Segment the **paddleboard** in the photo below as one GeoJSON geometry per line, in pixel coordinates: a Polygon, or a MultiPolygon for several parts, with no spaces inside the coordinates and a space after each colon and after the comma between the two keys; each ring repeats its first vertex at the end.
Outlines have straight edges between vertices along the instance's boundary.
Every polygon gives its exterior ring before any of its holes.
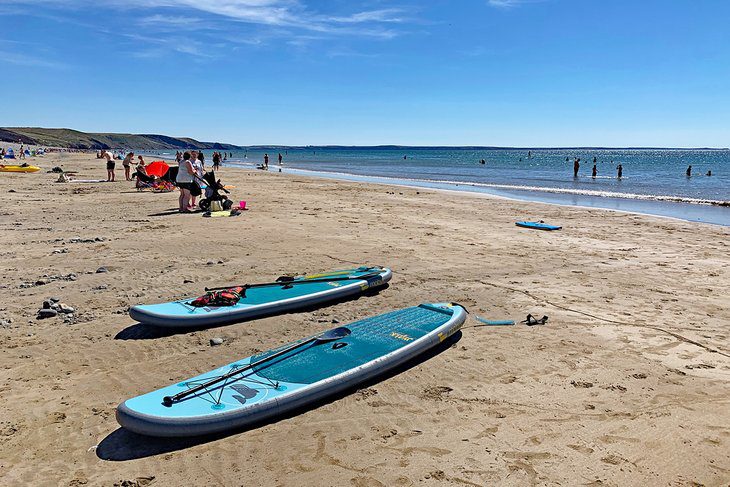
{"type": "Polygon", "coordinates": [[[40,167],[30,165],[26,166],[16,165],[8,165],[0,164],[0,172],[10,172],[27,173],[31,173],[39,171],[40,167]]]}
{"type": "MultiPolygon", "coordinates": [[[[424,353],[457,332],[467,318],[463,307],[454,304],[438,303],[420,305],[369,318],[345,326],[351,332],[343,337],[325,341],[315,340],[318,335],[237,361],[201,375],[125,401],[117,407],[116,418],[121,427],[143,435],[171,437],[197,436],[232,430],[283,415],[292,410],[301,408],[358,385],[424,353]],[[187,396],[175,398],[182,393],[187,396]]],[[[330,330],[336,333],[343,329],[330,330]]]]}
{"type": "Polygon", "coordinates": [[[232,306],[218,306],[194,307],[189,304],[195,297],[159,304],[133,306],[129,312],[131,318],[140,322],[161,327],[195,327],[214,326],[248,320],[259,316],[296,310],[358,294],[384,285],[392,278],[392,271],[385,267],[361,267],[296,277],[292,282],[263,287],[254,287],[246,290],[245,296],[232,306]]]}
{"type": "Polygon", "coordinates": [[[549,231],[558,230],[562,229],[562,226],[558,226],[542,223],[544,222],[536,222],[521,221],[514,223],[518,226],[526,228],[544,230],[549,231]]]}

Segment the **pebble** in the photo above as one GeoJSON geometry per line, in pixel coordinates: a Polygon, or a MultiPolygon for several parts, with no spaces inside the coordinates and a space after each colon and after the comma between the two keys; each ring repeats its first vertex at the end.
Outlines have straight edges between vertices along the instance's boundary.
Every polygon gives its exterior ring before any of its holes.
{"type": "Polygon", "coordinates": [[[48,318],[57,316],[58,312],[56,310],[52,309],[47,309],[43,308],[45,309],[40,309],[38,312],[37,318],[40,319],[48,318]]]}
{"type": "Polygon", "coordinates": [[[188,283],[192,283],[195,281],[188,279],[184,279],[183,283],[185,284],[188,283]]]}
{"type": "Polygon", "coordinates": [[[42,309],[51,309],[53,302],[50,300],[44,300],[42,304],[42,309]]]}
{"type": "Polygon", "coordinates": [[[94,290],[104,290],[108,289],[108,285],[104,284],[97,286],[92,289],[94,290]]]}
{"type": "Polygon", "coordinates": [[[207,261],[206,265],[214,265],[215,263],[214,261],[210,260],[211,261],[207,261]]]}
{"type": "Polygon", "coordinates": [[[225,263],[221,260],[220,260],[216,263],[220,264],[224,264],[225,263]]]}
{"type": "Polygon", "coordinates": [[[340,323],[340,321],[338,319],[334,318],[331,321],[331,323],[336,324],[340,323]]]}
{"type": "Polygon", "coordinates": [[[35,283],[36,286],[39,286],[48,284],[50,281],[50,279],[44,278],[40,279],[38,279],[35,283]]]}
{"type": "Polygon", "coordinates": [[[109,270],[105,267],[99,267],[96,271],[96,273],[107,273],[108,271],[109,270]]]}
{"type": "Polygon", "coordinates": [[[67,314],[71,314],[75,312],[74,308],[65,304],[61,303],[59,306],[59,311],[62,313],[67,314]]]}
{"type": "Polygon", "coordinates": [[[7,319],[9,320],[2,319],[4,320],[0,320],[0,326],[3,327],[10,327],[11,321],[11,320],[7,319]]]}
{"type": "Polygon", "coordinates": [[[210,341],[210,345],[213,346],[221,345],[224,343],[224,339],[219,337],[215,337],[217,338],[211,338],[210,341]]]}
{"type": "Polygon", "coordinates": [[[57,249],[53,249],[52,253],[55,254],[68,253],[68,249],[64,248],[55,248],[57,249]]]}
{"type": "Polygon", "coordinates": [[[55,297],[52,297],[48,298],[48,300],[54,303],[59,302],[61,298],[53,296],[55,297]]]}

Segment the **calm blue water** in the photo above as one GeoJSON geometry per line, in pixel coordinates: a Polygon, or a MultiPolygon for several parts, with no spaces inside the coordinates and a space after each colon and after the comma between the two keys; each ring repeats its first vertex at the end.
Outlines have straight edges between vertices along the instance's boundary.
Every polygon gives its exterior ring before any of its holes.
{"type": "MultiPolygon", "coordinates": [[[[391,181],[404,184],[484,192],[525,199],[559,203],[620,209],[730,225],[730,208],[716,205],[730,204],[730,150],[608,150],[566,149],[532,150],[529,158],[527,150],[452,148],[443,149],[421,148],[318,148],[281,150],[286,168],[323,172],[349,179],[354,176],[376,178],[381,182],[391,181]],[[573,178],[573,160],[576,156],[582,159],[578,178],[573,178]],[[618,180],[616,167],[620,163],[623,167],[623,177],[618,180]],[[598,173],[596,178],[591,177],[594,156],[598,173]],[[692,177],[687,178],[685,173],[689,164],[693,166],[692,177]],[[482,158],[487,162],[483,165],[479,163],[482,158]],[[709,170],[713,176],[705,176],[709,170]]],[[[266,151],[270,154],[270,166],[276,166],[279,148],[236,151],[227,163],[260,164],[266,151]]]]}

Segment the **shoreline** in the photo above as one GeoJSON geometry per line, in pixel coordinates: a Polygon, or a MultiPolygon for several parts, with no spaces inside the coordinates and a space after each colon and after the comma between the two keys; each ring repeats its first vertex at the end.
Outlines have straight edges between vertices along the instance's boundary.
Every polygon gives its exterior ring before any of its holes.
{"type": "MultiPolygon", "coordinates": [[[[557,191],[553,192],[536,188],[531,196],[526,191],[514,190],[503,190],[498,187],[466,182],[435,181],[424,179],[405,179],[377,176],[368,176],[349,173],[309,170],[284,165],[281,169],[283,173],[370,184],[380,184],[399,187],[429,189],[440,191],[451,191],[464,194],[484,195],[512,200],[588,209],[598,209],[630,214],[644,215],[726,227],[730,225],[730,202],[694,203],[683,201],[659,200],[648,197],[644,199],[626,198],[619,196],[609,196],[587,195],[557,191]],[[576,202],[567,202],[566,198],[574,198],[576,202]],[[614,207],[623,205],[628,208],[614,207]]],[[[231,167],[249,170],[256,170],[256,163],[239,162],[226,162],[223,167],[231,167]]],[[[269,172],[278,172],[278,166],[270,163],[269,172]]]]}

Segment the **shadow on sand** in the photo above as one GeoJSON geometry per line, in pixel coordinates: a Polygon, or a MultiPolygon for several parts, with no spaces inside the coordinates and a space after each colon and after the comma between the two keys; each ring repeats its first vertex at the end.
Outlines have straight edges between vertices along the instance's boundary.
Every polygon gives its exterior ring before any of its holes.
{"type": "Polygon", "coordinates": [[[328,301],[320,304],[301,308],[287,312],[273,312],[253,317],[247,320],[238,321],[200,327],[180,327],[170,328],[158,327],[141,323],[137,323],[122,330],[115,335],[114,339],[125,340],[141,340],[162,338],[178,334],[183,334],[230,325],[278,315],[299,313],[304,312],[310,312],[337,304],[358,300],[362,297],[371,297],[376,295],[390,286],[387,282],[385,285],[370,289],[362,293],[332,301],[328,301]]]}
{"type": "Polygon", "coordinates": [[[119,428],[108,435],[98,445],[96,451],[97,457],[103,460],[114,461],[123,461],[139,459],[181,450],[194,446],[215,441],[256,429],[269,424],[273,424],[283,419],[288,419],[345,397],[357,390],[369,387],[407,371],[441,353],[455,344],[461,339],[463,333],[459,331],[440,344],[421,355],[383,374],[356,385],[349,389],[325,399],[294,410],[284,415],[279,416],[221,434],[187,438],[160,438],[144,436],[119,428]]]}

